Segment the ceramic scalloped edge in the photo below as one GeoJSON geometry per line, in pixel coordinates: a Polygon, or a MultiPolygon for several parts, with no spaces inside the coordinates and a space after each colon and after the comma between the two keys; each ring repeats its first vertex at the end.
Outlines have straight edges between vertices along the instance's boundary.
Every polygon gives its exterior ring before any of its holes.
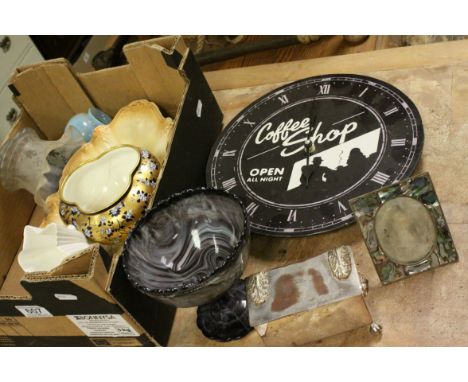
{"type": "MultiPolygon", "coordinates": [[[[145,100],[137,100],[120,109],[110,124],[97,127],[94,131],[91,140],[74,153],[64,168],[60,182],[59,189],[68,176],[83,163],[91,161],[112,148],[124,145],[130,145],[147,150],[157,158],[163,168],[166,159],[173,133],[173,120],[163,116],[155,103],[145,100]]],[[[45,226],[52,222],[61,223],[59,212],[60,196],[56,193],[49,196],[46,201],[47,214],[40,226],[45,226]]]]}
{"type": "Polygon", "coordinates": [[[60,188],[64,179],[83,163],[91,161],[112,148],[124,145],[130,145],[147,150],[157,158],[159,162],[163,165],[167,156],[173,123],[172,118],[164,118],[156,104],[152,102],[144,100],[133,101],[133,102],[119,110],[112,122],[108,125],[98,126],[94,131],[90,142],[82,146],[70,159],[64,169],[60,183],[60,188]]]}
{"type": "Polygon", "coordinates": [[[24,241],[22,250],[18,255],[18,262],[21,267],[26,273],[41,272],[49,272],[73,258],[78,257],[93,245],[88,243],[84,235],[73,227],[62,226],[51,222],[48,226],[41,228],[30,226],[25,226],[24,231],[24,241]]]}

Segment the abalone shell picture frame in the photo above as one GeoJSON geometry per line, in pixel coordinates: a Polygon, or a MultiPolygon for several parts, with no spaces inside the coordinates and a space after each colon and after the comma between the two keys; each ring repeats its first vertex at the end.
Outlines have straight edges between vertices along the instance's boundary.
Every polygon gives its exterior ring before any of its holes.
{"type": "MultiPolygon", "coordinates": [[[[385,285],[390,283],[433,268],[458,261],[458,255],[431,178],[427,172],[423,174],[409,178],[350,200],[349,203],[359,224],[367,248],[381,282],[385,285]],[[379,212],[387,202],[397,200],[406,201],[402,198],[412,198],[411,203],[403,203],[416,205],[415,201],[421,205],[428,213],[432,223],[430,228],[422,224],[411,224],[410,229],[405,231],[405,224],[399,225],[395,222],[394,227],[390,225],[377,233],[376,224],[376,218],[379,212]],[[385,233],[391,238],[409,239],[394,242],[396,249],[401,244],[403,249],[411,253],[411,245],[418,250],[418,246],[431,248],[416,259],[410,259],[406,262],[395,258],[394,254],[385,253],[382,237],[385,233]],[[428,245],[428,240],[434,240],[433,245],[428,245]],[[429,230],[435,229],[435,235],[429,230]],[[392,231],[396,231],[392,238],[392,231]],[[409,240],[416,237],[416,241],[409,240]]],[[[410,216],[410,212],[400,208],[399,214],[407,221],[415,220],[415,216],[410,216]]],[[[396,215],[387,220],[397,219],[396,215]]],[[[389,250],[387,242],[387,251],[389,250]]]]}

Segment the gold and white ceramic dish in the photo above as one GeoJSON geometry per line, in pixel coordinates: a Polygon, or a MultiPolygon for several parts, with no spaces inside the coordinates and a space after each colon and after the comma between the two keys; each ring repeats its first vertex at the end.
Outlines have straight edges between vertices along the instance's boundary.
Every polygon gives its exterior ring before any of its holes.
{"type": "Polygon", "coordinates": [[[44,228],[40,228],[31,226],[25,226],[24,231],[23,247],[18,256],[19,265],[26,273],[39,272],[49,272],[64,263],[74,258],[78,257],[91,247],[84,235],[73,227],[66,227],[52,223],[44,228]]]}
{"type": "Polygon", "coordinates": [[[112,150],[102,155],[95,160],[84,164],[77,169],[63,182],[61,192],[61,199],[68,204],[75,204],[80,211],[88,214],[92,214],[104,210],[124,196],[132,182],[132,175],[137,166],[140,164],[140,155],[139,150],[128,146],[124,146],[112,150]]]}
{"type": "MultiPolygon", "coordinates": [[[[93,132],[90,142],[83,145],[70,159],[64,168],[59,188],[63,190],[63,185],[69,175],[86,163],[94,161],[112,149],[124,146],[131,146],[139,148],[153,156],[162,167],[166,159],[173,133],[173,119],[164,117],[155,103],[145,100],[137,100],[119,110],[110,124],[97,127],[93,132]]],[[[40,226],[55,222],[62,225],[62,219],[60,215],[60,206],[61,202],[59,192],[49,196],[46,201],[46,207],[47,215],[40,226]]],[[[158,177],[155,184],[159,182],[158,177]]]]}
{"type": "Polygon", "coordinates": [[[90,240],[105,244],[113,244],[123,242],[136,223],[143,215],[153,199],[156,189],[156,184],[161,167],[157,159],[146,150],[140,150],[131,146],[124,146],[114,148],[102,154],[94,160],[83,164],[63,180],[60,191],[61,200],[60,207],[60,215],[66,224],[71,224],[83,233],[90,240]]]}

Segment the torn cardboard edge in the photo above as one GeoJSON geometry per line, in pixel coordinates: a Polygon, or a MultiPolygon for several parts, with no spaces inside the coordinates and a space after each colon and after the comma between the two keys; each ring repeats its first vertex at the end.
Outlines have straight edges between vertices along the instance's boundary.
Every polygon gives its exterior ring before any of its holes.
{"type": "Polygon", "coordinates": [[[79,257],[65,260],[62,264],[48,272],[37,272],[25,273],[23,279],[24,281],[35,282],[61,280],[88,279],[93,277],[97,259],[99,255],[99,244],[94,244],[93,246],[83,251],[82,252],[79,257]],[[88,258],[90,259],[86,261],[87,267],[82,271],[80,271],[82,265],[80,264],[78,269],[76,269],[77,262],[82,262],[82,260],[88,258]]]}

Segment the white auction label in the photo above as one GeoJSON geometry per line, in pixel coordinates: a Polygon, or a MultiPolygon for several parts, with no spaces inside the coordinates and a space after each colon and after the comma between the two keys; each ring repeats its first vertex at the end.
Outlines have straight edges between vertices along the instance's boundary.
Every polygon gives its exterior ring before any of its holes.
{"type": "Polygon", "coordinates": [[[70,301],[74,301],[78,300],[77,296],[70,294],[54,294],[55,297],[59,300],[70,301]]]}
{"type": "Polygon", "coordinates": [[[36,317],[34,318],[41,317],[53,317],[53,316],[49,311],[44,308],[40,306],[15,306],[15,308],[19,311],[26,317],[36,317]]]}
{"type": "Polygon", "coordinates": [[[92,315],[66,315],[87,337],[136,337],[140,335],[125,321],[122,315],[116,314],[96,314],[92,315]]]}
{"type": "Polygon", "coordinates": [[[196,110],[196,114],[198,118],[200,118],[202,114],[202,110],[203,104],[202,106],[202,101],[199,99],[197,103],[196,110]]]}

